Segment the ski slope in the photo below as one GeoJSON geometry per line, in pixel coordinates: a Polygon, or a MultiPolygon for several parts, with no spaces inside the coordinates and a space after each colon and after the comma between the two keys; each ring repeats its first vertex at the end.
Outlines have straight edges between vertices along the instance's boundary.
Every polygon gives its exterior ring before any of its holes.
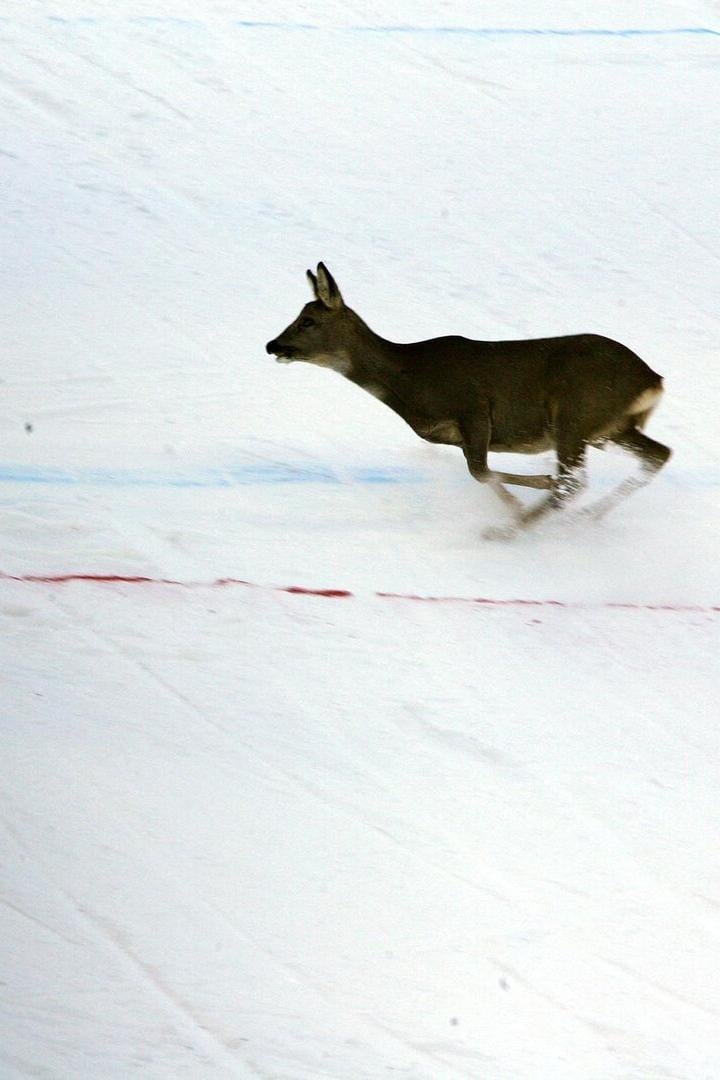
{"type": "MultiPolygon", "coordinates": [[[[272,1080],[716,1080],[720,1075],[720,691],[719,280],[720,4],[698,0],[660,5],[505,2],[397,5],[225,0],[6,0],[0,11],[1,330],[0,403],[0,661],[3,768],[0,807],[0,1077],[75,1080],[260,1078],[272,1080]],[[663,475],[602,522],[559,519],[503,545],[481,539],[505,508],[469,477],[458,450],[424,444],[389,410],[328,370],[274,364],[263,349],[309,299],[304,271],[324,259],[350,304],[383,336],[404,341],[450,332],[490,339],[595,331],[624,341],[665,377],[666,395],[648,430],[675,451],[663,475]]],[[[589,464],[594,491],[606,490],[633,466],[622,454],[594,452],[589,464]]],[[[540,459],[495,458],[517,470],[550,463],[540,459]]]]}

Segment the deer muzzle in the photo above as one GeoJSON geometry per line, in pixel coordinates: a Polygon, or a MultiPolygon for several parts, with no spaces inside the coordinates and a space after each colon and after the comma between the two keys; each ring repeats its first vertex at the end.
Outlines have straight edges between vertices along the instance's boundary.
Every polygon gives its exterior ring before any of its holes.
{"type": "Polygon", "coordinates": [[[267,342],[266,349],[267,354],[275,355],[277,361],[283,363],[288,363],[294,358],[298,350],[293,346],[285,344],[278,339],[267,342]]]}

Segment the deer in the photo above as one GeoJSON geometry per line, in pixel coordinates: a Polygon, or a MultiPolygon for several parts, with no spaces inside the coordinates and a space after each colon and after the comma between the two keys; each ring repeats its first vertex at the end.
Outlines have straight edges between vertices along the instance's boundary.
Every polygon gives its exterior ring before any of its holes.
{"type": "Polygon", "coordinates": [[[460,447],[472,478],[489,486],[509,510],[510,523],[485,529],[487,539],[507,539],[569,505],[587,486],[586,456],[588,448],[615,444],[638,459],[639,470],[585,510],[597,519],[652,480],[672,455],[669,448],[645,434],[644,427],[663,395],[663,380],[633,350],[610,338],[592,333],[531,339],[484,341],[453,335],[399,344],[379,336],[346,304],[332,275],[322,262],[307,275],[314,297],[287,328],[266,344],[266,351],[283,364],[300,361],[336,371],[382,402],[403,419],[417,435],[428,442],[460,447]],[[516,474],[489,468],[488,453],[534,454],[553,449],[557,462],[552,474],[516,474]],[[528,508],[507,486],[521,486],[545,491],[542,499],[528,508]]]}

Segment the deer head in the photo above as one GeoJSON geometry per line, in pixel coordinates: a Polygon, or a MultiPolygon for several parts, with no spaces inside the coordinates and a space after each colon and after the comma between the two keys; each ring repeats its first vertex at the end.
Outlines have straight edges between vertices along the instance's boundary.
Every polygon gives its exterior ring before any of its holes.
{"type": "Polygon", "coordinates": [[[302,361],[324,367],[329,367],[346,375],[350,364],[349,357],[360,319],[345,304],[337,284],[328,270],[321,261],[315,275],[308,269],[307,274],[315,299],[304,306],[295,320],[277,337],[266,345],[266,352],[275,355],[278,362],[286,363],[302,361]]]}

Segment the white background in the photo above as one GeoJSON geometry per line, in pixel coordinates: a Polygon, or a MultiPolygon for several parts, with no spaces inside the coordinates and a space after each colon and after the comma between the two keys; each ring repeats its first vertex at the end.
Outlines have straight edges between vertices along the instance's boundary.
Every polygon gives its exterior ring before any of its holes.
{"type": "MultiPolygon", "coordinates": [[[[718,699],[719,331],[720,4],[501,3],[378,4],[179,2],[6,2],[0,12],[0,251],[0,671],[3,726],[0,1075],[18,1077],[483,1080],[712,1080],[720,1075],[720,848],[718,699]],[[503,506],[468,476],[459,451],[422,444],[391,411],[328,371],[275,365],[263,349],[309,298],[304,270],[323,258],[351,304],[378,332],[399,341],[451,332],[484,339],[595,331],[623,340],[666,377],[666,396],[649,432],[675,449],[663,476],[601,523],[556,522],[505,545],[481,540],[483,527],[503,520],[503,506]],[[65,574],[144,576],[181,585],[11,580],[65,574]],[[351,590],[345,599],[285,593],[283,586],[351,590]],[[436,603],[383,598],[381,592],[459,599],[436,603]],[[231,576],[254,586],[212,586],[231,576]]],[[[633,467],[623,455],[595,453],[589,464],[597,492],[633,467]]]]}

